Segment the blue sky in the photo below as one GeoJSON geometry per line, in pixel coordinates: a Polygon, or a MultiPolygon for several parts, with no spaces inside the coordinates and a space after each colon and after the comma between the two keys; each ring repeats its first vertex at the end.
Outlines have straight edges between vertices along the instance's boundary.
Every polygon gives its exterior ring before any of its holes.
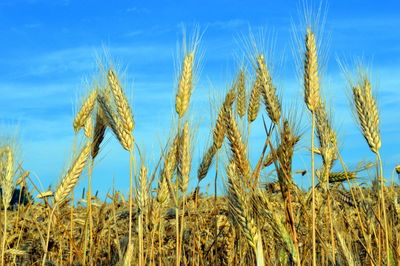
{"type": "MultiPolygon", "coordinates": [[[[223,94],[234,77],[243,52],[241,40],[249,35],[249,25],[256,33],[261,27],[274,44],[273,54],[268,55],[275,67],[274,80],[283,96],[285,106],[295,99],[303,110],[301,82],[296,75],[298,68],[292,55],[293,42],[292,23],[302,20],[302,1],[98,1],[1,0],[0,5],[0,92],[0,121],[5,135],[18,131],[22,151],[20,157],[25,167],[38,177],[45,188],[50,184],[54,185],[69,163],[73,140],[72,122],[77,99],[87,91],[87,83],[96,73],[96,54],[102,55],[104,47],[126,72],[126,89],[131,97],[136,124],[134,134],[150,165],[159,158],[160,150],[170,132],[173,112],[176,73],[177,43],[182,40],[182,23],[189,31],[196,25],[205,32],[202,39],[199,80],[192,98],[191,116],[197,129],[193,166],[193,180],[202,152],[206,149],[210,127],[210,97],[223,94]]],[[[376,1],[335,0],[328,3],[323,45],[328,51],[323,87],[334,114],[335,126],[339,133],[342,150],[346,163],[354,168],[360,160],[374,160],[352,117],[347,98],[348,88],[336,59],[351,63],[360,58],[372,69],[373,82],[378,90],[382,127],[382,153],[386,175],[390,179],[392,169],[400,160],[400,132],[398,124],[400,117],[398,102],[400,98],[400,4],[396,1],[387,1],[383,4],[376,1]]],[[[128,183],[128,156],[109,134],[94,172],[93,189],[108,192],[112,187],[125,191],[128,183]]],[[[265,138],[260,117],[253,126],[249,152],[253,161],[258,155],[265,138]]],[[[298,148],[295,164],[296,169],[308,168],[309,156],[304,150],[309,143],[306,135],[298,148]]],[[[295,177],[295,181],[306,187],[309,183],[308,177],[295,177]]],[[[303,119],[305,131],[308,135],[308,113],[304,111],[303,119]]],[[[78,190],[87,183],[84,175],[78,190]]],[[[204,187],[213,181],[208,177],[204,182],[204,187]]],[[[368,180],[368,173],[363,173],[363,179],[368,180]]]]}

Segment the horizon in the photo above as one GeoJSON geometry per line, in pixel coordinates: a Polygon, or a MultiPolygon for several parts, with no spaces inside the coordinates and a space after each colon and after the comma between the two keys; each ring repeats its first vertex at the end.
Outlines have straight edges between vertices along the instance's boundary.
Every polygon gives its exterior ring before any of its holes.
{"type": "MultiPolygon", "coordinates": [[[[37,175],[45,192],[50,184],[53,189],[70,161],[74,135],[72,123],[77,105],[90,87],[90,81],[99,73],[95,56],[105,57],[105,49],[124,73],[126,84],[125,90],[130,98],[135,120],[134,138],[144,154],[151,173],[160,155],[160,147],[165,145],[173,127],[176,71],[177,57],[177,44],[182,43],[182,24],[190,33],[197,27],[204,32],[200,46],[201,54],[199,80],[191,99],[190,114],[197,137],[193,144],[197,147],[193,155],[190,190],[197,184],[197,169],[202,153],[207,147],[214,117],[210,115],[210,98],[219,103],[237,74],[243,51],[241,38],[248,38],[250,26],[254,34],[262,28],[267,36],[265,47],[272,43],[274,53],[268,56],[275,66],[273,78],[285,107],[296,101],[303,115],[304,138],[296,148],[294,170],[308,169],[309,154],[305,149],[309,144],[307,122],[310,116],[303,101],[301,80],[296,76],[298,69],[292,54],[295,37],[292,32],[294,21],[301,21],[301,2],[286,1],[271,3],[264,1],[250,1],[245,4],[240,2],[222,1],[197,4],[184,2],[162,1],[164,5],[148,3],[132,5],[127,1],[116,3],[111,6],[109,2],[87,1],[83,3],[71,1],[19,0],[0,2],[0,18],[3,40],[0,44],[3,54],[0,62],[1,122],[6,136],[18,132],[18,143],[21,148],[20,160],[25,170],[31,171],[33,181],[38,185],[37,175]],[[216,7],[209,10],[206,3],[216,7]]],[[[373,1],[328,1],[325,29],[321,36],[327,59],[323,78],[323,93],[331,107],[344,161],[352,170],[362,160],[375,161],[374,155],[369,149],[353,117],[347,96],[349,88],[338,62],[342,62],[352,69],[359,60],[370,67],[373,85],[377,91],[381,117],[382,153],[385,177],[390,182],[393,169],[400,162],[399,139],[400,130],[396,125],[400,118],[399,108],[396,99],[400,98],[400,50],[397,44],[400,40],[400,5],[395,1],[388,1],[383,5],[373,1]]],[[[126,194],[129,181],[129,154],[122,149],[109,131],[93,172],[92,191],[98,190],[103,197],[113,188],[126,194]]],[[[252,164],[261,152],[265,137],[261,116],[265,111],[262,105],[259,116],[252,127],[248,153],[252,164]]],[[[307,189],[310,184],[310,177],[294,175],[294,182],[307,189]]],[[[203,192],[214,184],[212,171],[201,184],[203,192]]],[[[74,191],[77,196],[87,185],[86,174],[74,191]]],[[[364,172],[360,181],[369,182],[368,172],[364,172]]],[[[223,191],[222,179],[219,179],[219,192],[223,191]]],[[[340,170],[341,166],[337,163],[334,169],[340,170]]],[[[249,73],[255,72],[248,66],[249,73]]]]}

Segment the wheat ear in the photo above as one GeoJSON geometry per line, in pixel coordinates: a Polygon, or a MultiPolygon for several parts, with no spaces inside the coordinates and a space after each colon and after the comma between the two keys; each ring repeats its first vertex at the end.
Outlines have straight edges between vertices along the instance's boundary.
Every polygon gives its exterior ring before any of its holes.
{"type": "Polygon", "coordinates": [[[184,194],[186,193],[189,181],[189,176],[191,165],[190,143],[190,139],[189,124],[190,123],[186,122],[183,129],[181,137],[181,141],[179,146],[180,162],[179,166],[180,168],[180,174],[179,187],[182,193],[184,194]]]}
{"type": "Polygon", "coordinates": [[[178,89],[176,97],[175,107],[176,111],[180,118],[184,116],[189,104],[192,91],[193,79],[194,52],[193,51],[186,55],[183,61],[182,68],[178,85],[178,89]]]}
{"type": "Polygon", "coordinates": [[[84,101],[80,109],[77,114],[76,114],[73,122],[73,126],[76,133],[83,127],[84,127],[86,119],[90,116],[94,108],[96,101],[98,93],[98,92],[95,88],[88,96],[84,101]]]}
{"type": "Polygon", "coordinates": [[[225,99],[221,107],[220,108],[216,122],[213,132],[213,146],[215,146],[216,150],[218,150],[222,147],[223,141],[225,137],[226,131],[226,114],[229,109],[231,109],[235,99],[235,91],[236,90],[232,89],[226,94],[225,99]]]}
{"type": "Polygon", "coordinates": [[[124,127],[126,131],[130,132],[133,130],[134,126],[134,122],[132,112],[127,98],[122,88],[119,80],[115,72],[111,69],[108,72],[108,81],[117,106],[117,110],[120,117],[122,121],[123,127],[124,127]]]}
{"type": "Polygon", "coordinates": [[[57,188],[54,194],[54,198],[58,205],[62,204],[65,201],[76,185],[80,176],[84,169],[91,150],[91,145],[89,142],[82,150],[69,169],[67,173],[63,178],[60,184],[57,188]]]}
{"type": "Polygon", "coordinates": [[[205,178],[212,163],[212,162],[217,150],[215,146],[213,145],[212,144],[204,155],[198,169],[198,181],[199,183],[205,178]]]}
{"type": "Polygon", "coordinates": [[[241,174],[245,177],[249,177],[250,167],[249,162],[247,158],[245,145],[242,140],[242,137],[233,114],[232,109],[229,109],[226,113],[226,118],[227,136],[230,144],[231,150],[237,166],[241,174]]]}
{"type": "Polygon", "coordinates": [[[257,59],[257,63],[258,67],[257,72],[261,79],[261,91],[266,109],[269,117],[274,124],[278,125],[281,114],[281,105],[277,95],[275,86],[273,85],[271,76],[264,59],[264,55],[260,54],[257,59]]]}
{"type": "Polygon", "coordinates": [[[248,117],[248,122],[251,123],[257,118],[259,111],[260,104],[261,84],[261,78],[259,74],[257,73],[256,79],[254,83],[251,91],[250,96],[247,113],[248,117]]]}
{"type": "Polygon", "coordinates": [[[242,118],[246,113],[246,86],[245,82],[246,77],[245,70],[241,70],[238,75],[236,83],[237,91],[236,110],[238,115],[242,118]]]}
{"type": "Polygon", "coordinates": [[[305,44],[306,46],[305,58],[304,67],[304,74],[305,102],[308,108],[312,112],[314,112],[318,106],[320,102],[320,88],[318,70],[318,60],[316,42],[314,34],[308,27],[307,31],[305,44]]]}
{"type": "Polygon", "coordinates": [[[376,102],[372,95],[372,89],[369,81],[365,79],[362,85],[357,85],[352,88],[354,103],[357,114],[358,121],[362,131],[363,135],[367,142],[370,148],[374,153],[378,152],[381,146],[381,140],[379,130],[379,116],[376,102]]]}
{"type": "Polygon", "coordinates": [[[93,138],[92,142],[93,142],[92,148],[91,155],[93,159],[98,155],[100,149],[100,145],[104,139],[105,133],[107,127],[106,122],[102,109],[98,108],[95,122],[93,138]]]}
{"type": "Polygon", "coordinates": [[[130,151],[133,147],[133,137],[132,132],[127,131],[124,127],[122,122],[118,116],[116,114],[112,108],[110,104],[104,96],[99,95],[97,99],[102,110],[107,121],[107,125],[111,128],[114,134],[119,141],[121,145],[125,150],[130,151]]]}

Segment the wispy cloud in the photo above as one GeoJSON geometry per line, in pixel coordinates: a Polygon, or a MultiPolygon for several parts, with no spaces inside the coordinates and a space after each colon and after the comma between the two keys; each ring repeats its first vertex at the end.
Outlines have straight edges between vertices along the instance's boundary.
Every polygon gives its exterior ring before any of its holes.
{"type": "Polygon", "coordinates": [[[211,27],[214,27],[218,29],[222,29],[225,30],[229,29],[231,30],[241,28],[249,25],[249,21],[241,19],[230,19],[232,20],[220,21],[215,21],[208,24],[210,28],[211,27]]]}

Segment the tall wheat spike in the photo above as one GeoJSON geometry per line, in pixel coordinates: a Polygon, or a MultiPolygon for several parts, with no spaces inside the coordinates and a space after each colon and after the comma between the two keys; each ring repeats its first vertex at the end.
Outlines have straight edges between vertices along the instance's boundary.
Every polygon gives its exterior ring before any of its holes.
{"type": "Polygon", "coordinates": [[[180,118],[182,118],[186,112],[187,108],[188,108],[192,91],[193,81],[193,73],[194,57],[195,51],[193,51],[188,54],[184,57],[182,68],[178,85],[178,90],[176,96],[175,109],[180,118]]]}
{"type": "Polygon", "coordinates": [[[317,108],[320,102],[320,88],[318,70],[318,59],[316,42],[314,34],[309,27],[307,30],[305,45],[306,49],[305,55],[304,70],[304,74],[305,102],[309,110],[312,112],[316,111],[317,108]]]}
{"type": "Polygon", "coordinates": [[[278,125],[281,114],[281,105],[279,100],[276,94],[276,89],[272,82],[271,76],[264,59],[264,55],[260,54],[257,59],[257,63],[258,67],[257,72],[261,79],[261,90],[268,115],[272,122],[276,125],[278,125]]]}
{"type": "Polygon", "coordinates": [[[198,169],[198,182],[200,182],[205,178],[212,163],[217,150],[215,146],[213,145],[212,144],[204,155],[202,160],[198,169]]]}
{"type": "Polygon", "coordinates": [[[363,84],[352,87],[355,108],[357,113],[357,119],[361,128],[363,135],[367,142],[370,148],[374,153],[378,152],[381,146],[381,141],[379,129],[379,115],[376,102],[372,95],[372,88],[370,82],[364,77],[363,84]]]}
{"type": "MultiPolygon", "coordinates": [[[[379,184],[379,196],[382,215],[383,213],[383,221],[382,223],[385,234],[385,239],[387,264],[390,265],[389,253],[391,252],[389,241],[388,225],[387,221],[386,210],[384,186],[383,171],[382,162],[379,150],[381,146],[381,138],[379,128],[380,120],[376,101],[372,93],[372,87],[367,75],[361,75],[361,84],[352,87],[353,97],[353,103],[358,116],[356,116],[357,121],[362,131],[362,133],[370,148],[370,150],[376,154],[377,162],[377,180],[379,184]]],[[[378,215],[378,221],[381,217],[380,211],[378,215]]]]}
{"type": "Polygon", "coordinates": [[[316,253],[316,234],[315,221],[316,217],[315,208],[315,182],[314,149],[314,141],[315,119],[315,112],[318,107],[320,103],[320,88],[318,70],[318,59],[316,42],[314,34],[309,27],[307,29],[305,43],[304,75],[304,99],[306,104],[308,108],[312,114],[312,121],[311,144],[311,160],[312,182],[312,242],[313,266],[316,266],[316,262],[317,258],[316,253]]]}

